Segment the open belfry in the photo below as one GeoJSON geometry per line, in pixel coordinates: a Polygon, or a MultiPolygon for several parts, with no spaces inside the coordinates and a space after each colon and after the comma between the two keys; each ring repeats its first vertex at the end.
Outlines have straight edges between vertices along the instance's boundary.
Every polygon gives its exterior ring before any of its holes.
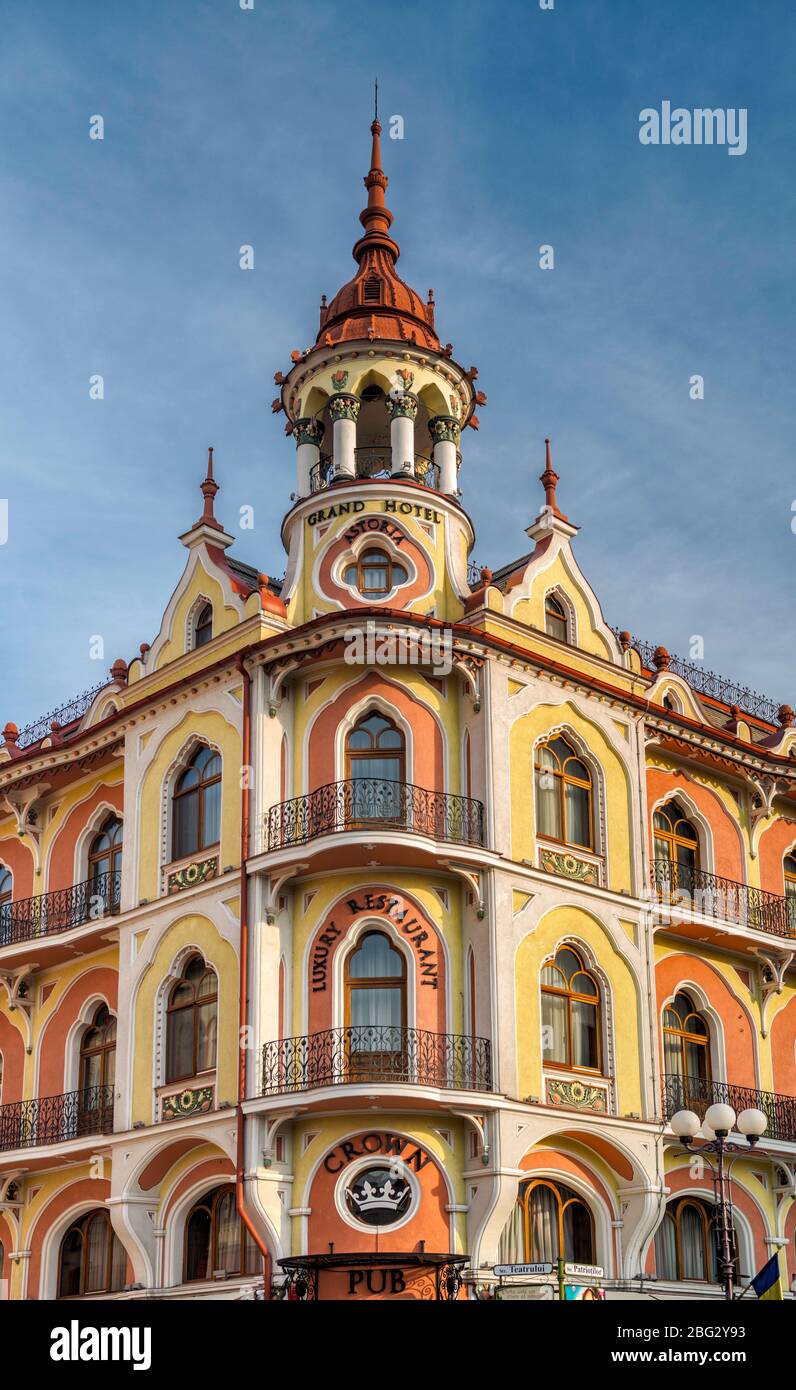
{"type": "Polygon", "coordinates": [[[474,526],[466,508],[468,439],[486,402],[476,368],[440,338],[433,292],[421,296],[401,279],[376,118],[353,277],[327,302],[312,347],[285,355],[273,408],[295,453],[281,526],[287,572],[278,580],[239,558],[223,519],[223,449],[207,457],[199,518],[181,536],[186,562],[156,634],[94,690],[24,729],[8,721],[0,754],[0,1295],[7,1299],[484,1299],[524,1282],[527,1296],[549,1297],[566,1274],[588,1293],[715,1300],[728,1275],[741,1287],[779,1250],[784,1297],[796,1275],[796,733],[793,712],[609,626],[577,562],[578,503],[555,473],[566,464],[542,437],[526,501],[528,525],[486,569],[474,565],[474,526]],[[719,1105],[733,1108],[732,1230],[719,1229],[712,1168],[695,1165],[669,1120],[719,1105]]]}

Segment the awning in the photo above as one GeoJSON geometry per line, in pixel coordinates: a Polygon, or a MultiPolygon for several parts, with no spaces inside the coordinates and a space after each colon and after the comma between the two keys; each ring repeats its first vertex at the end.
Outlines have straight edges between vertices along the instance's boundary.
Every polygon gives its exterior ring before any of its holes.
{"type": "MultiPolygon", "coordinates": [[[[330,1252],[287,1257],[277,1262],[287,1275],[287,1297],[304,1301],[318,1300],[320,1278],[325,1273],[361,1272],[366,1276],[370,1271],[384,1271],[381,1289],[374,1289],[369,1279],[363,1291],[375,1296],[382,1292],[388,1295],[403,1291],[393,1286],[387,1288],[386,1271],[429,1271],[433,1292],[423,1296],[443,1300],[454,1300],[458,1298],[462,1283],[461,1271],[469,1263],[469,1256],[445,1252],[408,1251],[330,1252]]],[[[349,1292],[354,1294],[360,1291],[361,1280],[349,1282],[349,1292]]]]}

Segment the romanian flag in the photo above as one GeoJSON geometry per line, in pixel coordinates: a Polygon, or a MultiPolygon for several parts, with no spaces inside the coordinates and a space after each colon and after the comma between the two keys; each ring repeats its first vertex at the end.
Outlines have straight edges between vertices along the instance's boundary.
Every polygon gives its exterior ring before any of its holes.
{"type": "Polygon", "coordinates": [[[772,1300],[782,1300],[783,1296],[780,1278],[779,1257],[779,1251],[777,1251],[750,1283],[759,1299],[772,1300]]]}

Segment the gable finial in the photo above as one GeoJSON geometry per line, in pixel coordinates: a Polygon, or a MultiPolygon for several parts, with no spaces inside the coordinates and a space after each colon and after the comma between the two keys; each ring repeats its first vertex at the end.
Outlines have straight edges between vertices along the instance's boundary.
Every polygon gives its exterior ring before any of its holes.
{"type": "Polygon", "coordinates": [[[223,529],[214,514],[214,499],[219,490],[219,486],[213,476],[213,447],[211,446],[208,451],[207,473],[200,487],[204,500],[203,514],[196,525],[205,524],[218,529],[223,529]]]}
{"type": "Polygon", "coordinates": [[[545,491],[545,506],[555,514],[560,515],[556,498],[556,489],[559,477],[552,466],[550,438],[545,438],[545,471],[539,476],[545,491]]]}

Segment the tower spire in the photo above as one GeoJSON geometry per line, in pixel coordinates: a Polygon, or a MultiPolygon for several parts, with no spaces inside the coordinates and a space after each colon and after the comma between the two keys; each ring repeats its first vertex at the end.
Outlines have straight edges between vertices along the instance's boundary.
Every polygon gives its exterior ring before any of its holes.
{"type": "Polygon", "coordinates": [[[555,471],[552,464],[551,449],[551,439],[545,438],[545,468],[539,479],[545,490],[545,508],[554,515],[564,520],[567,519],[560,510],[557,504],[556,491],[559,476],[555,471]]]}
{"type": "Polygon", "coordinates": [[[214,499],[219,490],[219,486],[213,476],[213,447],[208,447],[208,454],[207,473],[200,487],[204,500],[203,514],[195,525],[203,524],[211,526],[219,530],[224,529],[215,517],[214,510],[214,499]]]}
{"type": "Polygon", "coordinates": [[[354,258],[360,263],[366,251],[373,247],[382,248],[396,261],[400,253],[399,247],[388,233],[394,217],[384,202],[388,179],[383,170],[380,143],[382,128],[378,118],[378,83],[376,80],[374,96],[374,118],[370,128],[372,140],[370,168],[364,179],[365,186],[368,191],[367,207],[359,214],[365,233],[353,247],[354,258]]]}

